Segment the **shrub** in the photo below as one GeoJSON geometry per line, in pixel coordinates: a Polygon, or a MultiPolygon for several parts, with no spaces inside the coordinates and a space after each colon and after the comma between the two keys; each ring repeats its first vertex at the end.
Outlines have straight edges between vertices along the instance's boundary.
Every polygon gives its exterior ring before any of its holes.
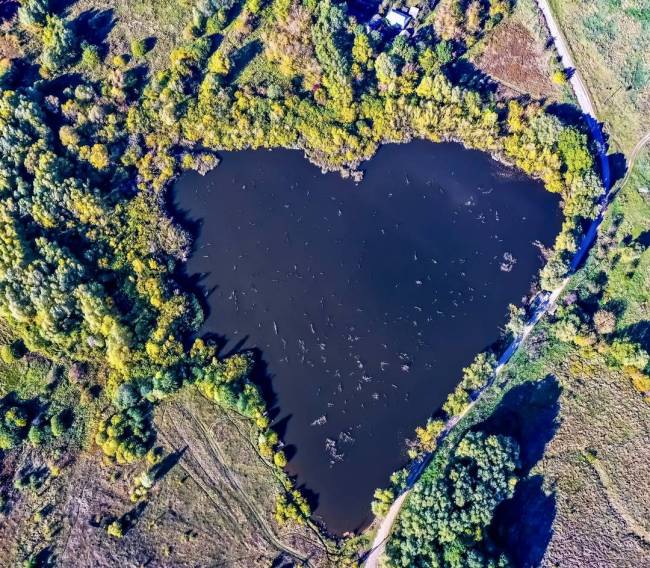
{"type": "Polygon", "coordinates": [[[15,362],[17,359],[11,345],[5,344],[0,347],[0,357],[4,363],[9,365],[15,362]]]}
{"type": "Polygon", "coordinates": [[[273,458],[274,464],[278,467],[282,468],[286,467],[287,463],[287,459],[285,453],[282,451],[278,451],[274,453],[273,458]]]}
{"type": "Polygon", "coordinates": [[[0,354],[5,362],[14,362],[22,358],[26,354],[27,350],[24,344],[21,340],[15,340],[6,346],[2,346],[2,350],[4,353],[0,352],[0,354]],[[5,355],[9,360],[5,360],[5,355]]]}
{"type": "Polygon", "coordinates": [[[112,59],[112,63],[114,67],[121,69],[127,66],[129,62],[129,56],[125,54],[118,54],[120,55],[115,55],[112,59]]]}
{"type": "Polygon", "coordinates": [[[560,69],[556,69],[552,74],[551,78],[553,83],[557,85],[565,85],[567,82],[567,77],[565,71],[560,69]]]}
{"type": "Polygon", "coordinates": [[[575,317],[568,317],[555,323],[552,329],[555,337],[562,342],[570,343],[575,340],[579,329],[579,322],[575,321],[575,317]]]}
{"type": "Polygon", "coordinates": [[[82,44],[81,61],[83,65],[89,69],[93,70],[98,68],[101,62],[99,48],[95,45],[90,44],[83,42],[82,44]]]}
{"type": "Polygon", "coordinates": [[[64,413],[60,412],[52,416],[50,420],[50,425],[51,431],[53,436],[57,438],[64,434],[67,429],[67,422],[64,413]]]}
{"type": "Polygon", "coordinates": [[[644,370],[650,361],[650,356],[639,344],[623,339],[616,339],[609,348],[608,353],[610,358],[617,366],[624,367],[633,367],[640,370],[644,370]]]}
{"type": "Polygon", "coordinates": [[[599,334],[604,335],[609,334],[614,332],[616,327],[616,317],[614,313],[604,309],[602,309],[597,311],[594,315],[593,321],[596,330],[599,334]]]}
{"type": "Polygon", "coordinates": [[[43,444],[47,440],[48,434],[45,428],[39,426],[34,424],[30,428],[28,432],[28,439],[30,443],[34,446],[39,446],[43,444]]]}
{"type": "Polygon", "coordinates": [[[143,57],[147,54],[148,50],[148,43],[146,39],[141,39],[139,40],[133,40],[131,43],[131,52],[134,58],[138,59],[143,57]]]}
{"type": "Polygon", "coordinates": [[[116,538],[122,538],[124,535],[124,527],[122,522],[118,519],[114,520],[114,521],[107,525],[106,530],[107,534],[116,538]]]}
{"type": "Polygon", "coordinates": [[[142,405],[137,405],[116,413],[100,423],[95,439],[96,443],[100,446],[106,456],[116,460],[120,464],[133,462],[144,457],[154,440],[155,434],[151,424],[148,409],[142,405]]]}
{"type": "Polygon", "coordinates": [[[279,495],[276,499],[276,503],[274,516],[279,525],[283,525],[290,521],[299,524],[303,524],[305,520],[310,514],[310,509],[307,502],[298,490],[292,490],[279,495]]]}
{"type": "Polygon", "coordinates": [[[635,389],[642,394],[646,396],[650,395],[650,376],[635,367],[625,367],[624,370],[632,382],[635,389]]]}

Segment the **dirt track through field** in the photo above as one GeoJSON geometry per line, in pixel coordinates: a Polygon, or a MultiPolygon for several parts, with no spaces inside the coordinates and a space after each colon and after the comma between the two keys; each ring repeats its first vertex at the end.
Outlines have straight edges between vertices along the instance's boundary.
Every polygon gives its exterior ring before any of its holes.
{"type": "Polygon", "coordinates": [[[280,540],[257,507],[250,499],[229,464],[215,437],[204,423],[180,404],[174,403],[169,406],[165,418],[166,434],[161,436],[176,449],[187,448],[181,457],[180,464],[187,473],[207,495],[217,510],[229,519],[232,527],[245,539],[242,527],[252,522],[269,543],[280,552],[284,552],[309,566],[309,558],[303,553],[291,547],[280,540]],[[239,503],[242,510],[248,511],[252,516],[242,519],[228,503],[239,503]],[[184,430],[191,427],[191,433],[184,430]]]}
{"type": "Polygon", "coordinates": [[[610,505],[622,519],[633,534],[642,540],[647,544],[650,544],[650,532],[635,519],[629,512],[624,503],[620,498],[614,489],[614,485],[608,474],[600,462],[597,459],[589,462],[597,474],[610,505]]]}

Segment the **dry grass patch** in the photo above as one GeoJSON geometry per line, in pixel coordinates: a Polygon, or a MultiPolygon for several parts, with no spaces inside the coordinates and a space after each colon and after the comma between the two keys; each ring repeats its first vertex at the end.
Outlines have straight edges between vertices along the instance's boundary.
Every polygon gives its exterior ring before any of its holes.
{"type": "Polygon", "coordinates": [[[479,67],[497,80],[509,86],[522,93],[529,93],[536,97],[555,99],[559,97],[560,91],[552,82],[548,72],[550,55],[523,24],[517,21],[510,20],[503,25],[498,27],[489,38],[481,55],[477,58],[476,63],[479,67]]]}
{"type": "Polygon", "coordinates": [[[533,0],[518,0],[511,16],[499,25],[472,49],[471,58],[476,65],[498,81],[518,94],[530,94],[538,98],[543,98],[553,101],[564,101],[572,96],[566,88],[554,84],[551,78],[553,70],[557,68],[555,60],[556,54],[548,44],[548,35],[533,0]]]}
{"type": "MultiPolygon", "coordinates": [[[[650,408],[632,387],[624,375],[610,370],[601,362],[597,370],[584,375],[572,373],[569,364],[560,366],[557,374],[562,388],[558,430],[547,446],[544,457],[534,472],[543,475],[547,489],[556,495],[556,511],[552,537],[543,561],[545,566],[621,566],[650,564],[650,544],[644,540],[643,534],[650,530],[650,464],[643,456],[647,456],[647,442],[650,431],[650,408]],[[607,475],[605,483],[594,467],[593,459],[607,475]]],[[[581,355],[576,353],[571,357],[580,359],[581,355]]]]}

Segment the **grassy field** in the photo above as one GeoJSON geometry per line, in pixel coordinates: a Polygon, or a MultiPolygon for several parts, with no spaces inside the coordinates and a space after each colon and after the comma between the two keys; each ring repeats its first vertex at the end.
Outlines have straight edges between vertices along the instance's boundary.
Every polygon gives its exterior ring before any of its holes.
{"type": "Polygon", "coordinates": [[[591,93],[599,119],[603,121],[617,150],[628,152],[650,128],[650,65],[647,55],[650,51],[650,5],[647,0],[551,0],[551,5],[568,42],[576,63],[591,93]]]}
{"type": "Polygon", "coordinates": [[[153,71],[168,67],[170,51],[183,41],[183,30],[191,19],[193,2],[189,0],[80,0],[71,4],[66,14],[77,23],[78,27],[87,35],[92,43],[100,43],[111,56],[131,53],[131,42],[147,39],[151,50],[145,58],[153,71]]]}

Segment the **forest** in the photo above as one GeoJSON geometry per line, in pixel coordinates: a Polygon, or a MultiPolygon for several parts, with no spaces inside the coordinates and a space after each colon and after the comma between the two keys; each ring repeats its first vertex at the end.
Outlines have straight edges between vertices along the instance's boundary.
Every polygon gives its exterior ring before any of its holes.
{"type": "MultiPolygon", "coordinates": [[[[279,523],[304,523],[310,513],[307,501],[281,471],[287,462],[279,437],[272,429],[262,391],[250,378],[256,360],[246,352],[220,358],[216,343],[196,336],[204,316],[199,302],[179,275],[191,248],[190,238],[167,212],[165,193],[183,170],[205,172],[218,164],[218,151],[265,147],[299,148],[318,166],[361,180],[360,166],[383,144],[421,138],[436,141],[451,140],[488,153],[543,181],[547,190],[561,195],[565,223],[541,275],[541,285],[550,290],[564,277],[602,189],[586,129],[578,121],[570,124],[530,97],[504,99],[460,76],[454,65],[467,49],[507,17],[512,6],[508,0],[446,0],[409,35],[365,27],[344,4],[328,0],[199,0],[191,5],[191,17],[163,69],[148,68],[150,43],[146,37],[133,42],[127,52],[111,52],[98,37],[47,0],[24,0],[14,13],[4,16],[0,67],[0,317],[6,332],[1,354],[6,364],[37,356],[83,372],[81,405],[48,400],[48,393],[29,400],[9,391],[1,393],[0,449],[5,452],[23,445],[41,446],[63,439],[81,422],[92,447],[99,447],[114,467],[141,462],[146,469],[134,492],[134,501],[145,500],[161,458],[151,415],[157,405],[182,389],[193,387],[210,401],[250,419],[258,430],[258,450],[283,476],[286,492],[277,502],[276,517],[279,523]]],[[[478,541],[496,505],[512,494],[517,458],[516,444],[508,439],[471,434],[457,447],[446,478],[423,485],[411,507],[426,506],[432,517],[423,529],[419,520],[401,520],[402,545],[390,547],[389,554],[398,566],[443,561],[455,565],[501,565],[484,544],[462,548],[457,543],[478,541]],[[483,502],[467,520],[454,509],[462,500],[483,502]],[[475,495],[468,490],[488,475],[492,480],[475,495]],[[440,544],[423,550],[420,539],[440,544]]],[[[483,385],[494,366],[494,356],[482,354],[465,372],[463,382],[443,407],[450,416],[461,413],[472,392],[483,385]]],[[[432,448],[441,426],[434,419],[419,430],[410,450],[413,457],[432,448]]],[[[644,368],[645,355],[633,345],[620,344],[610,354],[623,365],[644,368]]],[[[119,538],[129,527],[129,516],[106,525],[108,534],[119,538]]],[[[570,318],[564,331],[575,338],[583,324],[570,318]]],[[[596,326],[608,328],[608,313],[600,311],[596,326]]]]}

